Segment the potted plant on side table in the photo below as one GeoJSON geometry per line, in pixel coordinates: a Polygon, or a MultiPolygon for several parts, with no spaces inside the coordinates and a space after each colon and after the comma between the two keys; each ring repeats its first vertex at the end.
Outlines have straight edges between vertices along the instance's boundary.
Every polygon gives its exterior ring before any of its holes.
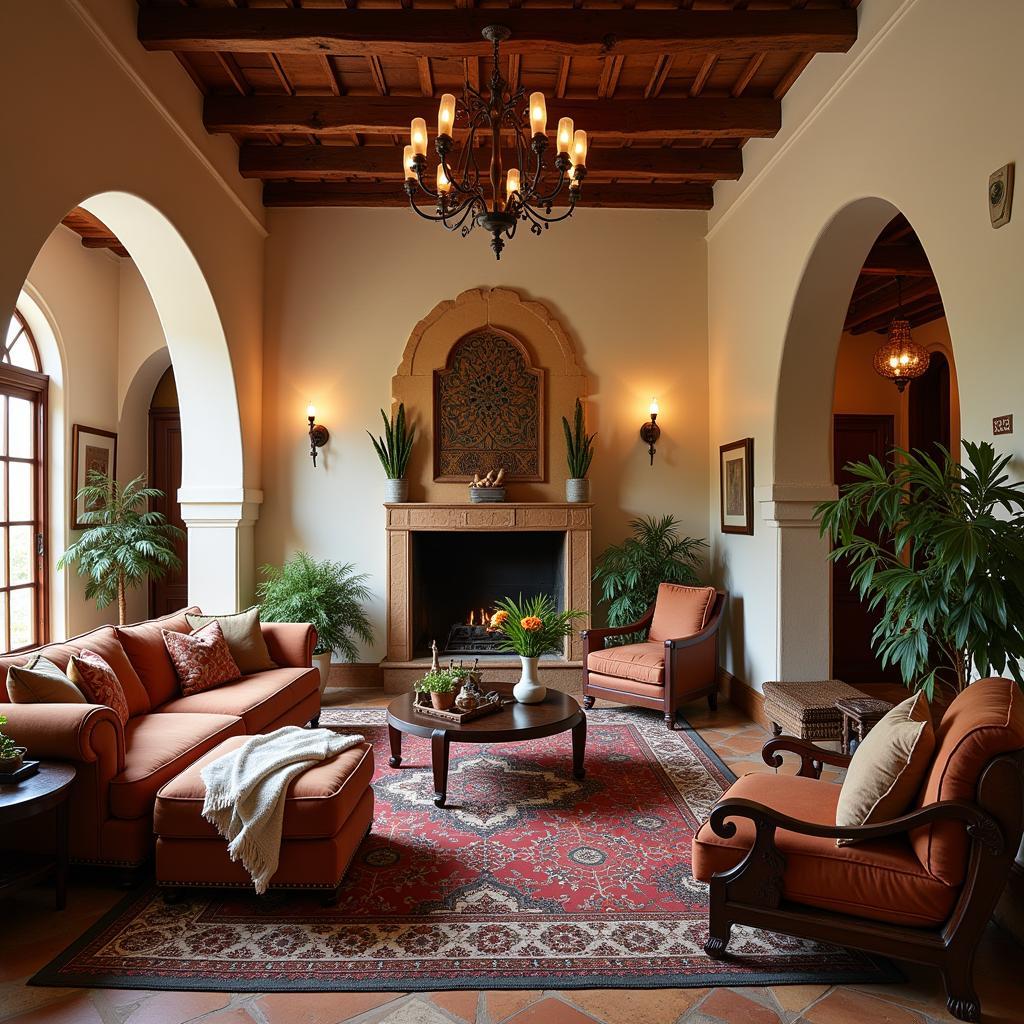
{"type": "Polygon", "coordinates": [[[458,692],[461,686],[464,673],[449,669],[430,670],[415,685],[416,691],[420,693],[428,693],[434,708],[441,711],[447,711],[452,709],[458,692]]]}
{"type": "Polygon", "coordinates": [[[557,653],[562,649],[565,639],[572,634],[574,620],[585,617],[585,613],[575,610],[558,612],[551,595],[541,594],[524,601],[521,594],[518,601],[506,598],[496,603],[497,612],[491,619],[492,626],[498,628],[504,636],[503,650],[519,655],[522,667],[521,677],[513,689],[513,694],[520,703],[540,703],[546,696],[546,688],[541,684],[537,673],[539,658],[544,654],[557,653]]]}
{"type": "Polygon", "coordinates": [[[585,430],[584,413],[581,401],[578,397],[575,405],[574,422],[571,428],[566,416],[561,418],[566,442],[567,460],[570,478],[566,480],[566,501],[572,503],[584,503],[590,500],[590,486],[586,476],[593,458],[593,443],[597,433],[587,435],[585,430]]]}
{"type": "MultiPolygon", "coordinates": [[[[26,749],[15,744],[11,738],[0,732],[0,775],[10,775],[18,771],[22,766],[26,749]]],[[[7,722],[6,716],[0,714],[0,727],[6,726],[7,722]]]]}
{"type": "Polygon", "coordinates": [[[415,427],[407,427],[404,403],[400,403],[397,414],[389,418],[382,408],[380,412],[384,425],[384,435],[376,438],[367,431],[381,464],[387,475],[385,490],[385,503],[402,503],[408,499],[408,483],[405,476],[415,437],[415,427]]]}
{"type": "Polygon", "coordinates": [[[315,560],[307,552],[298,552],[280,567],[265,565],[260,569],[264,579],[257,588],[261,619],[266,622],[309,622],[315,627],[318,639],[312,658],[320,671],[320,692],[322,697],[328,681],[332,654],[337,651],[349,662],[358,658],[357,639],[371,645],[374,639],[372,628],[362,604],[371,597],[366,574],[356,573],[354,564],[315,560]]]}

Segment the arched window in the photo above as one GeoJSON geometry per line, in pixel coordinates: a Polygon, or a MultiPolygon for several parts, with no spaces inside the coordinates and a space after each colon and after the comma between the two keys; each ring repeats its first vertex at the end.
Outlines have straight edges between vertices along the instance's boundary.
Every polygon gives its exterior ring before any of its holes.
{"type": "Polygon", "coordinates": [[[7,330],[0,359],[0,650],[14,652],[47,642],[46,556],[46,442],[48,377],[42,373],[38,350],[27,323],[16,310],[7,330]]]}

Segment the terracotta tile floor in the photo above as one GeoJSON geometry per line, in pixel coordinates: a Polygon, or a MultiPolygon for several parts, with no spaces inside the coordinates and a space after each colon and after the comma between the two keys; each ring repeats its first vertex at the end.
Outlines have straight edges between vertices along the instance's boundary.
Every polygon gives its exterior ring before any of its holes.
{"type": "MultiPolygon", "coordinates": [[[[23,1024],[221,1024],[564,1024],[925,1024],[949,1022],[938,974],[912,965],[901,965],[909,980],[903,984],[868,986],[797,986],[727,989],[454,992],[423,994],[359,993],[245,995],[103,990],[68,990],[26,987],[25,980],[64,948],[123,895],[116,887],[79,883],[72,886],[68,910],[58,915],[51,910],[49,889],[27,890],[0,904],[0,1022],[23,1024]]],[[[1024,951],[994,925],[990,927],[977,954],[977,980],[986,1022],[1024,1022],[1024,951]]],[[[714,714],[702,702],[683,709],[690,723],[736,774],[769,770],[757,755],[768,733],[726,703],[714,714]]],[[[381,706],[387,701],[379,692],[331,691],[334,706],[381,706]]],[[[789,762],[783,771],[796,771],[789,762]]]]}

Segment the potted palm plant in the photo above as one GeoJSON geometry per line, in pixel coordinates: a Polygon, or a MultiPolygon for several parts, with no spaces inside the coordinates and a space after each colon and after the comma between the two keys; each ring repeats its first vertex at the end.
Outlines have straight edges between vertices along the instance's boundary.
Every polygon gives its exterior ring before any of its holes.
{"type": "Polygon", "coordinates": [[[566,501],[572,503],[588,502],[590,497],[589,480],[585,479],[593,458],[593,443],[597,433],[588,435],[585,431],[583,405],[578,397],[575,404],[574,419],[572,427],[566,417],[561,417],[566,443],[567,460],[570,477],[566,482],[566,501]]]}
{"type": "Polygon", "coordinates": [[[261,620],[269,622],[310,622],[316,630],[318,639],[312,656],[320,674],[320,692],[322,696],[328,681],[332,654],[339,651],[348,662],[358,658],[357,639],[371,645],[374,639],[372,629],[362,604],[371,597],[366,574],[356,574],[354,565],[313,559],[307,552],[299,552],[279,567],[268,565],[261,566],[262,581],[257,589],[261,620]]]}
{"type": "Polygon", "coordinates": [[[79,574],[87,578],[85,594],[101,609],[116,601],[121,625],[127,621],[126,595],[129,589],[139,586],[144,580],[161,578],[168,572],[182,566],[174,544],[185,535],[181,530],[167,522],[164,514],[146,509],[149,502],[165,497],[161,490],[146,486],[145,475],[139,475],[124,485],[100,472],[91,471],[77,496],[87,510],[79,516],[87,527],[65,551],[57,563],[58,570],[74,565],[79,574]]]}
{"type": "MultiPolygon", "coordinates": [[[[597,560],[594,571],[594,579],[601,587],[601,601],[608,605],[607,618],[609,626],[617,627],[638,621],[654,601],[660,584],[664,582],[690,586],[699,584],[697,569],[701,566],[706,540],[679,535],[677,520],[671,514],[659,518],[645,517],[630,521],[632,535],[620,544],[607,548],[597,560]]],[[[608,644],[626,644],[636,642],[637,636],[608,638],[608,644]]]]}
{"type": "Polygon", "coordinates": [[[1006,471],[1013,456],[999,455],[990,443],[963,442],[967,463],[961,464],[943,447],[936,458],[922,451],[897,451],[897,462],[889,468],[874,457],[845,467],[856,479],[843,488],[839,498],[816,506],[821,532],[833,538],[832,560],[845,559],[852,567],[851,579],[869,608],[882,611],[871,644],[884,665],[898,665],[906,686],[924,690],[930,701],[939,688],[959,692],[970,684],[975,671],[983,676],[1007,671],[1024,687],[1024,482],[1010,482],[1006,471]]]}
{"type": "Polygon", "coordinates": [[[368,431],[372,444],[387,476],[385,491],[385,503],[399,503],[407,501],[408,491],[408,483],[405,476],[415,437],[415,427],[407,427],[404,403],[400,403],[397,413],[389,418],[382,408],[380,412],[384,425],[384,436],[375,437],[368,431]]]}
{"type": "Polygon", "coordinates": [[[540,703],[546,696],[546,688],[540,684],[537,670],[540,656],[561,651],[565,638],[573,633],[573,624],[576,619],[585,617],[585,613],[575,610],[558,612],[551,595],[541,594],[524,601],[521,595],[518,600],[506,598],[496,603],[497,611],[491,618],[491,626],[498,629],[504,636],[503,650],[519,655],[522,668],[521,677],[513,689],[513,694],[519,703],[540,703]]]}

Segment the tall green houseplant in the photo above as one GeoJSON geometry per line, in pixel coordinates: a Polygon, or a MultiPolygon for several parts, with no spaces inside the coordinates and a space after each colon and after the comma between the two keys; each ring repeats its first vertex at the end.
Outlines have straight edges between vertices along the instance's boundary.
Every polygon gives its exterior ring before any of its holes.
{"type": "Polygon", "coordinates": [[[1024,652],[1024,482],[1011,482],[1006,471],[1013,456],[999,455],[990,443],[962,442],[967,462],[961,466],[944,448],[936,459],[924,452],[897,450],[897,463],[889,469],[875,457],[845,467],[857,479],[844,487],[838,499],[820,504],[815,511],[823,535],[828,533],[834,544],[831,559],[844,559],[852,566],[851,580],[870,609],[880,609],[881,616],[871,642],[884,665],[897,665],[907,686],[923,689],[931,700],[937,685],[948,682],[958,693],[970,683],[974,670],[982,676],[1007,673],[1024,686],[1021,662],[1024,652]]]}
{"type": "MultiPolygon", "coordinates": [[[[679,535],[679,523],[672,514],[661,517],[643,517],[632,520],[630,526],[633,535],[621,543],[607,548],[596,562],[593,579],[601,586],[601,600],[608,605],[608,624],[616,628],[639,620],[654,601],[660,583],[665,582],[686,585],[698,585],[697,571],[703,561],[703,549],[707,546],[705,540],[679,535]]],[[[633,638],[614,638],[620,642],[629,643],[633,638]]]]}
{"type": "Polygon", "coordinates": [[[319,639],[313,653],[324,656],[338,651],[349,661],[357,660],[358,652],[357,639],[371,645],[374,639],[372,628],[363,606],[371,597],[366,574],[356,573],[354,564],[344,564],[328,560],[318,561],[305,552],[299,552],[279,567],[268,565],[261,566],[262,581],[257,589],[261,620],[271,622],[311,622],[315,628],[319,639]]]}
{"type": "Polygon", "coordinates": [[[158,488],[147,487],[144,474],[123,485],[98,471],[91,471],[77,496],[87,510],[79,518],[88,528],[65,551],[57,563],[58,571],[74,565],[87,580],[85,595],[101,609],[116,601],[120,625],[127,621],[126,599],[128,590],[138,586],[146,579],[161,579],[167,572],[181,567],[181,561],[175,550],[175,541],[185,536],[181,530],[168,523],[163,513],[147,510],[148,502],[165,497],[158,488]]]}

